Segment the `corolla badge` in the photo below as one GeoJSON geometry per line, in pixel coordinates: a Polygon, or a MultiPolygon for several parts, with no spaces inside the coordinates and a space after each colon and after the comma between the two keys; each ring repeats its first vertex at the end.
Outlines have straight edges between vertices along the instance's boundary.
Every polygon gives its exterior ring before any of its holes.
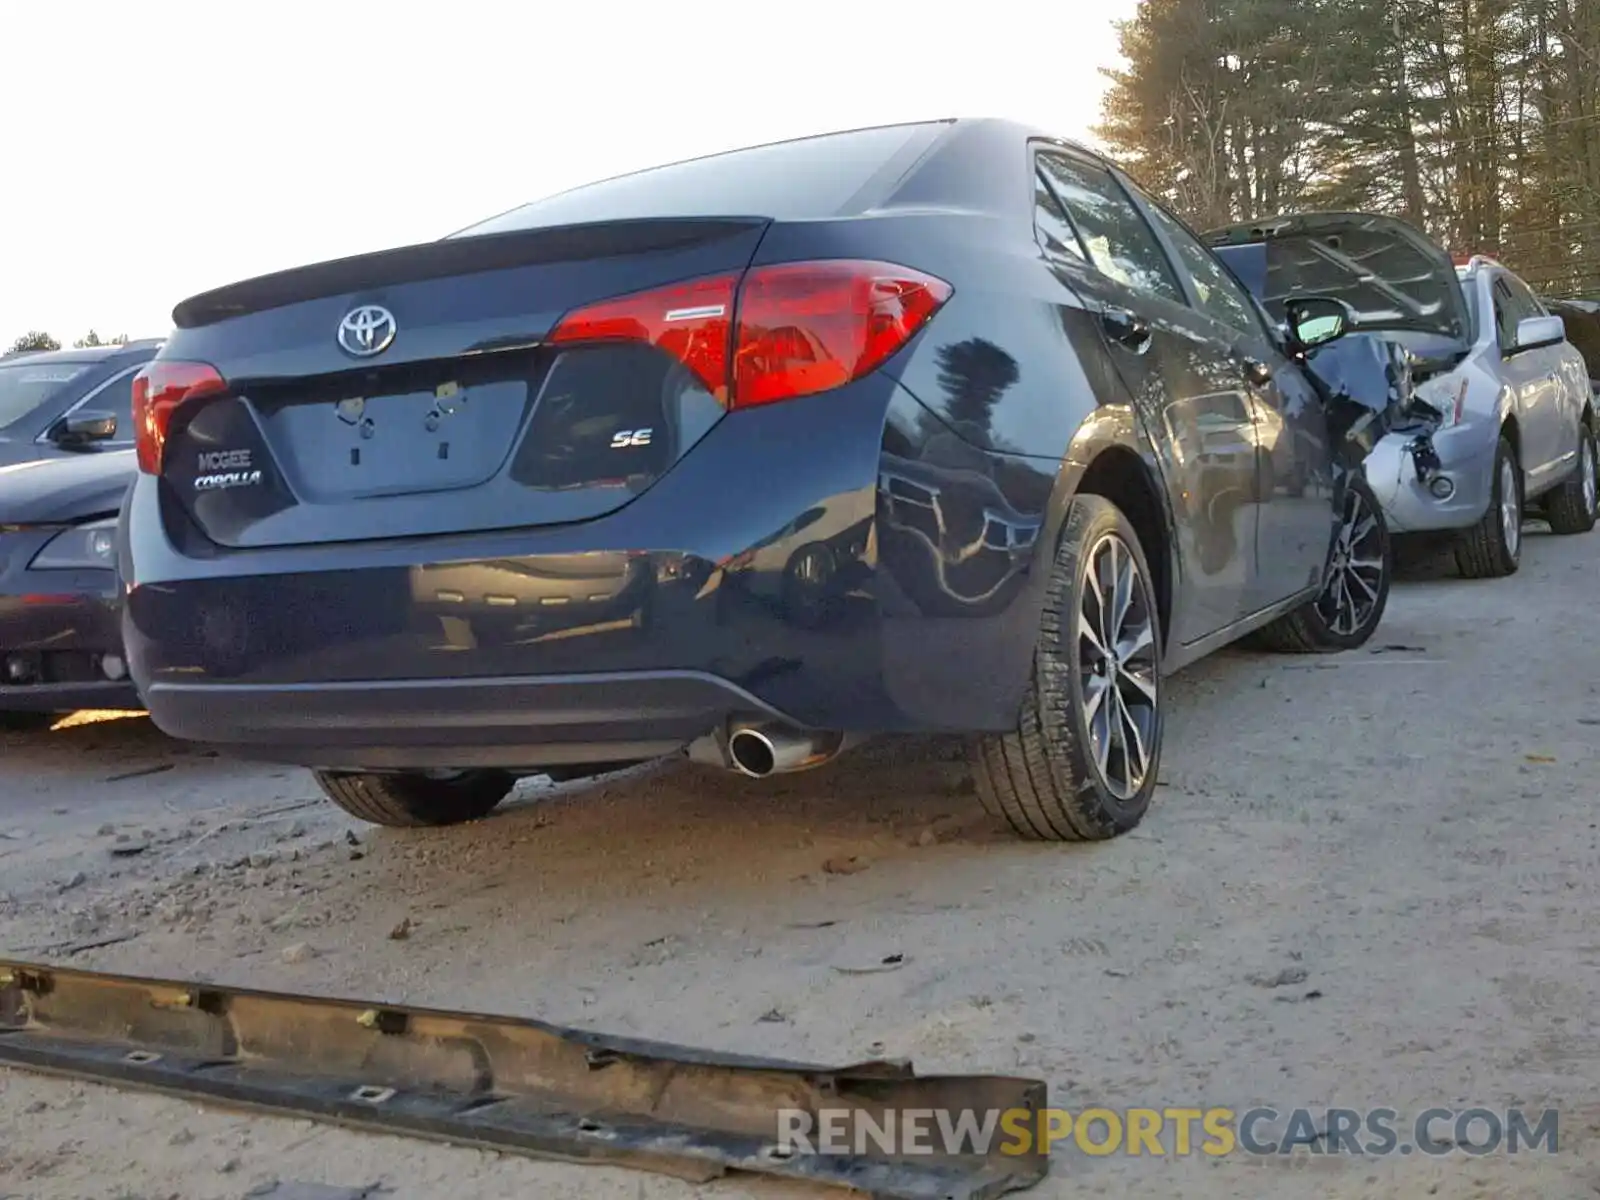
{"type": "Polygon", "coordinates": [[[259,486],[263,478],[262,471],[253,467],[253,455],[249,449],[235,449],[199,453],[197,460],[198,472],[193,485],[196,492],[259,486]]]}
{"type": "Polygon", "coordinates": [[[347,352],[358,357],[369,357],[381,353],[393,342],[397,331],[397,325],[393,314],[384,307],[376,305],[364,305],[351,309],[340,322],[337,333],[338,344],[347,352]]]}

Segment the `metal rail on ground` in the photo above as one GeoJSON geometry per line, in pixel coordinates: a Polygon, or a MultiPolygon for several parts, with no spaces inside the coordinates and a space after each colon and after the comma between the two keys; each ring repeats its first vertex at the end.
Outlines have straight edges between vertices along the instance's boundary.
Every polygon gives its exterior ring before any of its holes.
{"type": "Polygon", "coordinates": [[[1043,1112],[1047,1093],[1043,1081],[1007,1076],[916,1076],[909,1063],[874,1061],[835,1067],[714,1053],[674,1045],[620,1038],[524,1019],[124,976],[0,960],[0,1064],[375,1130],[564,1160],[625,1165],[701,1181],[739,1170],[828,1184],[894,1200],[981,1200],[1032,1186],[1048,1172],[1046,1155],[970,1144],[915,1155],[886,1153],[871,1139],[856,1139],[850,1154],[797,1153],[777,1141],[783,1111],[857,1110],[880,1128],[892,1112],[1043,1112]]]}

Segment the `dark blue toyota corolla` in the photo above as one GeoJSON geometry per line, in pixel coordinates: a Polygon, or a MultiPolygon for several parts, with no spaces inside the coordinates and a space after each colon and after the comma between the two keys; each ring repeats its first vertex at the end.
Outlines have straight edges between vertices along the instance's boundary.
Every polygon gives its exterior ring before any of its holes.
{"type": "Polygon", "coordinates": [[[1025,836],[1106,839],[1139,823],[1157,780],[1165,673],[1252,632],[1289,651],[1339,650],[1364,643],[1382,617],[1389,577],[1386,527],[1327,413],[1335,400],[1306,367],[1314,344],[1342,336],[1351,308],[1326,296],[1299,299],[1280,329],[1188,229],[1095,154],[999,120],[955,120],[866,129],[731,152],[597,183],[519,208],[439,241],[289,270],[204,293],[178,305],[172,336],[135,386],[140,470],[120,520],[129,664],[155,722],[174,736],[315,769],[328,796],[359,817],[385,824],[443,824],[485,816],[524,774],[574,777],[678,752],[754,776],[816,766],[873,733],[969,733],[979,794],[1025,836]]]}

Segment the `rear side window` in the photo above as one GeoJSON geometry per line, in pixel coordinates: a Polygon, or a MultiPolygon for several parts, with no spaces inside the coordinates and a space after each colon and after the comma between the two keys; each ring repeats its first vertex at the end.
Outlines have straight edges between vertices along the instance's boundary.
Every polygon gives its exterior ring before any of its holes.
{"type": "Polygon", "coordinates": [[[877,174],[904,153],[907,168],[948,125],[942,122],[880,127],[819,136],[729,152],[649,169],[583,186],[527,204],[452,235],[459,237],[574,224],[655,217],[758,216],[781,220],[823,219],[845,214],[846,207],[877,174]]]}
{"type": "Polygon", "coordinates": [[[1036,174],[1035,223],[1040,242],[1048,252],[1057,255],[1066,255],[1082,261],[1084,257],[1082,246],[1075,231],[1061,210],[1042,175],[1036,174]]]}
{"type": "Polygon", "coordinates": [[[1114,177],[1104,168],[1077,157],[1043,151],[1036,158],[1040,169],[1064,205],[1094,265],[1103,273],[1131,287],[1186,304],[1165,254],[1147,223],[1114,177]]]}

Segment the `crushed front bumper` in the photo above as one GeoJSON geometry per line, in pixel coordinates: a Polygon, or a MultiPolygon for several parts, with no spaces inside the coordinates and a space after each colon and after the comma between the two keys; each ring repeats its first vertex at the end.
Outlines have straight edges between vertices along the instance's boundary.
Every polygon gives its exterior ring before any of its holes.
{"type": "Polygon", "coordinates": [[[1421,533],[1469,528],[1481,518],[1489,503],[1496,442],[1494,424],[1470,421],[1425,435],[1401,430],[1382,437],[1367,458],[1366,476],[1383,508],[1392,533],[1421,533]]]}
{"type": "Polygon", "coordinates": [[[119,591],[115,572],[104,570],[32,570],[29,563],[55,531],[26,529],[0,534],[0,711],[63,712],[86,708],[135,709],[142,707],[130,678],[121,646],[119,591]]]}

